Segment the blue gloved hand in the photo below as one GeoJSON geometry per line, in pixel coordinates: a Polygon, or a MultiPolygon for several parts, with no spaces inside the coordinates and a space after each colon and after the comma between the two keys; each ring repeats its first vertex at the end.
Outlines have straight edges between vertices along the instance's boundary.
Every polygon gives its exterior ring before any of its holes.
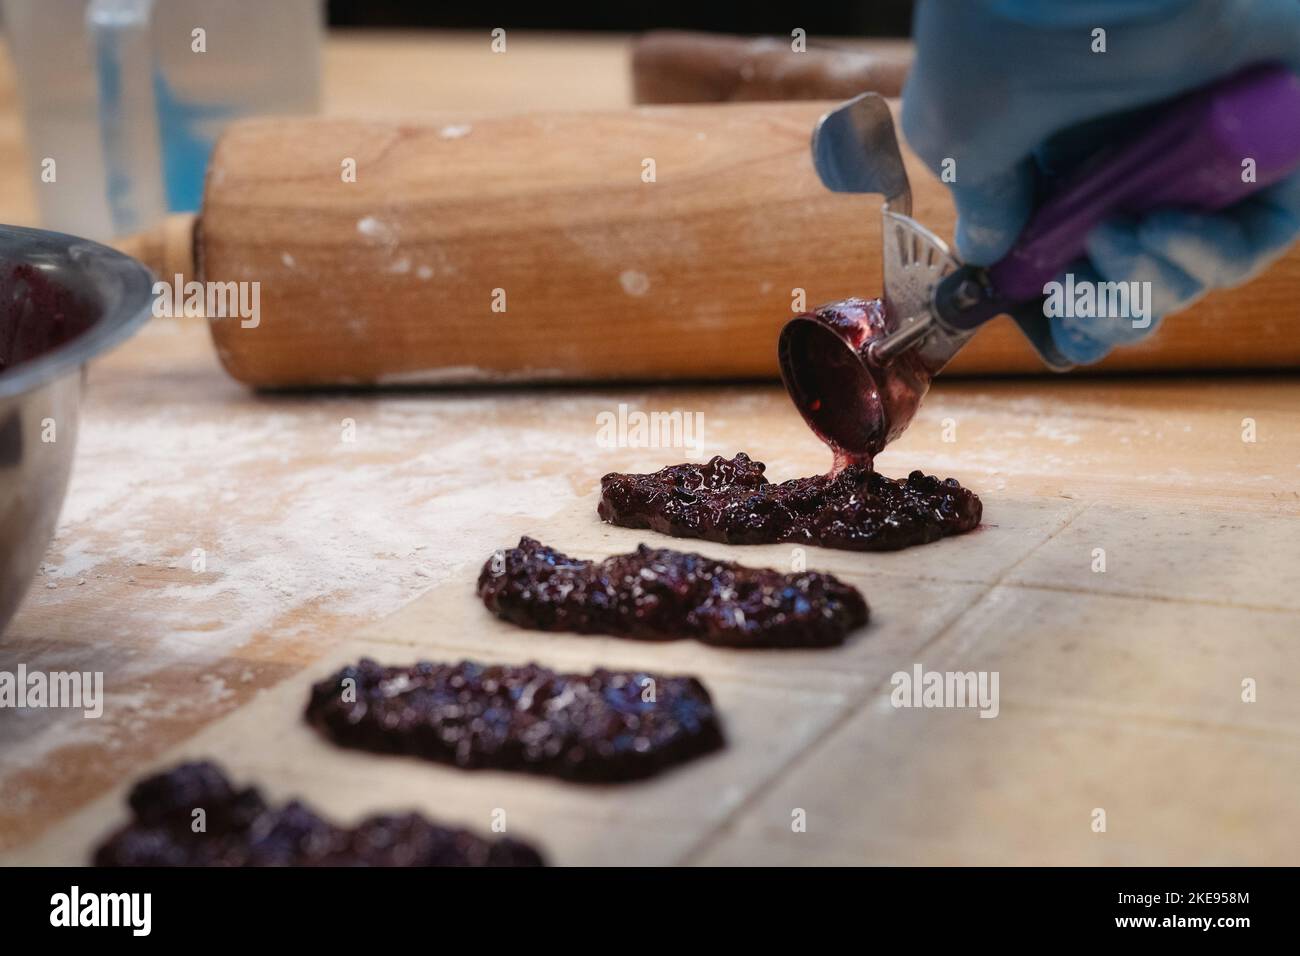
{"type": "MultiPolygon", "coordinates": [[[[955,181],[950,184],[958,214],[955,246],[964,260],[979,265],[993,264],[1009,250],[1032,213],[1038,184],[1044,173],[1058,174],[1107,142],[1142,127],[1144,108],[1228,75],[1249,64],[1280,61],[1300,73],[1300,0],[921,0],[913,27],[918,53],[904,92],[902,122],[909,145],[938,173],[947,159],[955,160],[955,181]],[[1093,52],[1093,28],[1105,29],[1106,52],[1093,52]]],[[[1094,231],[1086,245],[1089,261],[1072,270],[1078,279],[1119,282],[1151,281],[1154,318],[1185,307],[1210,289],[1240,284],[1278,258],[1300,232],[1300,178],[1299,174],[1214,215],[1166,209],[1137,220],[1110,221],[1094,231]]],[[[1052,318],[1053,339],[1067,358],[1076,363],[1096,362],[1114,346],[1148,335],[1157,323],[1136,329],[1130,319],[1052,318]]]]}

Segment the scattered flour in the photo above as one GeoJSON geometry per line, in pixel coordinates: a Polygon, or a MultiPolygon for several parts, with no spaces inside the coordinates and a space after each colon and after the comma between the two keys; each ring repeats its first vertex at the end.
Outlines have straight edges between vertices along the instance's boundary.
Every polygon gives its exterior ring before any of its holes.
{"type": "MultiPolygon", "coordinates": [[[[508,424],[463,431],[467,437],[450,445],[441,437],[487,399],[442,395],[434,397],[329,398],[267,403],[218,420],[184,421],[171,414],[98,426],[92,419],[83,430],[78,463],[46,571],[49,587],[102,570],[137,566],[154,599],[149,615],[164,641],[195,643],[223,650],[275,627],[280,617],[300,606],[368,621],[398,607],[494,545],[474,541],[486,515],[550,516],[573,498],[566,480],[542,477],[527,469],[515,478],[497,472],[524,448],[559,456],[565,449],[542,447],[508,424]],[[345,439],[341,422],[354,422],[352,441],[345,439]]],[[[585,429],[578,440],[596,448],[585,429]]]]}
{"type": "Polygon", "coordinates": [[[541,431],[520,409],[536,406],[535,395],[446,393],[260,398],[218,379],[195,389],[159,397],[145,413],[121,414],[128,403],[86,403],[72,479],[55,539],[44,562],[44,587],[33,588],[16,622],[22,646],[31,647],[51,609],[68,603],[70,615],[96,621],[98,646],[41,642],[40,667],[57,668],[62,654],[93,655],[79,664],[105,670],[106,714],[97,721],[58,711],[22,713],[0,722],[0,797],[15,807],[24,799],[22,788],[7,785],[12,773],[43,764],[62,748],[91,746],[102,755],[117,752],[161,722],[201,718],[234,702],[244,667],[233,666],[249,642],[302,641],[324,626],[334,631],[371,624],[457,574],[473,575],[485,556],[504,544],[501,528],[550,517],[574,501],[573,468],[598,476],[612,466],[595,440],[593,411],[627,399],[595,394],[550,399],[547,412],[560,427],[541,431]],[[178,697],[153,675],[186,667],[198,674],[196,692],[178,697]],[[118,607],[113,615],[85,617],[103,594],[118,607]],[[343,439],[345,420],[353,422],[352,442],[343,439]],[[129,585],[130,605],[119,595],[129,585]]]}
{"type": "Polygon", "coordinates": [[[644,295],[650,290],[650,280],[645,273],[633,270],[626,270],[620,274],[619,281],[625,293],[629,295],[639,297],[644,295]]]}
{"type": "Polygon", "coordinates": [[[356,227],[359,234],[367,238],[384,243],[392,243],[396,241],[396,232],[392,225],[374,216],[365,216],[357,221],[356,227]]]}

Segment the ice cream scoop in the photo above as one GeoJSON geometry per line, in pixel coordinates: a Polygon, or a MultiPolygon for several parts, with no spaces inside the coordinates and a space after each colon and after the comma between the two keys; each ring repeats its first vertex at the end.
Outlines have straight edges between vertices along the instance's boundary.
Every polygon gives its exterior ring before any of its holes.
{"type": "Polygon", "coordinates": [[[1044,309],[1045,287],[1084,254],[1084,241],[1095,226],[1116,215],[1137,216],[1165,206],[1215,212],[1278,182],[1300,167],[1300,78],[1283,66],[1264,63],[1170,101],[1138,138],[1105,147],[1070,174],[1037,210],[1009,253],[989,268],[959,263],[944,242],[910,217],[910,195],[890,111],[882,98],[868,93],[824,115],[813,133],[813,161],[824,184],[833,191],[884,194],[884,301],[879,307],[858,299],[832,303],[792,319],[781,332],[778,351],[783,380],[801,415],[841,458],[868,460],[907,428],[933,378],[982,324],[1003,313],[1011,316],[1048,366],[1061,371],[1071,367],[1054,346],[1044,309]]]}

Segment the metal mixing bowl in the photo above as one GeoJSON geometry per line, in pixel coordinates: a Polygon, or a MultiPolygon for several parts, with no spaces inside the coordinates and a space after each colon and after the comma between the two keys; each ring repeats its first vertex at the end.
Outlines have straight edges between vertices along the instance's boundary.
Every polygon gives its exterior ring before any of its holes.
{"type": "Polygon", "coordinates": [[[151,313],[153,277],[142,264],[105,246],[72,236],[40,230],[0,225],[0,633],[4,630],[25,593],[50,542],[65,493],[74,454],[85,363],[128,337],[151,313]]]}

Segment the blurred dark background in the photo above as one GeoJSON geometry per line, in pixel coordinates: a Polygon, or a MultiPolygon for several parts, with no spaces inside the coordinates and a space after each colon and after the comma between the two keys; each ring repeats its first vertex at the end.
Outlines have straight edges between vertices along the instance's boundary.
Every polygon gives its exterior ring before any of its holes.
{"type": "Polygon", "coordinates": [[[805,29],[810,36],[907,36],[910,31],[912,0],[858,0],[772,4],[718,4],[709,6],[699,3],[665,2],[641,3],[633,2],[560,4],[540,3],[430,3],[425,0],[328,0],[329,24],[340,27],[489,29],[495,27],[576,31],[581,30],[636,32],[658,27],[746,34],[788,34],[795,26],[805,29]]]}

